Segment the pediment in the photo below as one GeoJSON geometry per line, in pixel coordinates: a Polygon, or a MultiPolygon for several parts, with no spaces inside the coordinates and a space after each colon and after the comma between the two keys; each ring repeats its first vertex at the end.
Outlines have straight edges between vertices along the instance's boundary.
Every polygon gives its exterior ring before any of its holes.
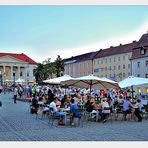
{"type": "Polygon", "coordinates": [[[0,63],[29,63],[22,60],[18,59],[8,55],[9,56],[6,56],[0,57],[0,63]]]}

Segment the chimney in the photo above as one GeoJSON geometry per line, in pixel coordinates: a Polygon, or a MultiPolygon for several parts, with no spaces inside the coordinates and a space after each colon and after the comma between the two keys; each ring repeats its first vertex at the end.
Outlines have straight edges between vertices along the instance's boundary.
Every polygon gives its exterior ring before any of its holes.
{"type": "Polygon", "coordinates": [[[122,46],[121,42],[120,45],[121,46],[122,46]]]}
{"type": "Polygon", "coordinates": [[[113,46],[110,46],[110,48],[113,48],[113,46]]]}
{"type": "Polygon", "coordinates": [[[137,41],[135,40],[132,42],[135,43],[137,41]]]}

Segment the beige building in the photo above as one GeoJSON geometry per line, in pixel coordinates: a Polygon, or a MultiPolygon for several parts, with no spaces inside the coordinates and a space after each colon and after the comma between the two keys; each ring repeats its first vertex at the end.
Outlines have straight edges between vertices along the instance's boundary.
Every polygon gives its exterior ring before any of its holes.
{"type": "Polygon", "coordinates": [[[26,55],[22,53],[23,54],[6,53],[0,53],[0,70],[1,84],[4,83],[8,82],[13,84],[15,80],[19,79],[20,78],[24,79],[27,82],[33,82],[35,79],[33,75],[33,68],[34,70],[37,64],[37,63],[26,55]]]}
{"type": "Polygon", "coordinates": [[[95,56],[97,52],[91,52],[89,53],[88,53],[80,55],[66,59],[65,60],[64,65],[65,63],[65,68],[64,66],[65,71],[64,73],[69,75],[73,77],[76,77],[85,76],[93,73],[93,61],[92,61],[94,56],[95,56]]]}
{"type": "Polygon", "coordinates": [[[120,44],[120,45],[115,47],[111,46],[110,48],[104,49],[99,50],[99,51],[96,55],[93,60],[93,74],[96,76],[101,77],[105,77],[114,80],[118,82],[127,77],[131,75],[131,61],[130,61],[132,54],[132,50],[134,46],[136,43],[136,41],[133,41],[133,43],[126,44],[124,45],[120,44]]]}

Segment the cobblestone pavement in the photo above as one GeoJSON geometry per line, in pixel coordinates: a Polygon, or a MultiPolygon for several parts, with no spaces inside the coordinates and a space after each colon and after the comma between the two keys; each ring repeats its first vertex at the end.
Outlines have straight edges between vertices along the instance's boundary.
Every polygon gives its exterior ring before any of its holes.
{"type": "Polygon", "coordinates": [[[30,114],[29,109],[29,103],[20,101],[17,101],[17,104],[14,104],[12,99],[13,95],[11,94],[1,94],[0,99],[3,104],[0,108],[0,141],[148,141],[148,120],[143,120],[141,123],[133,121],[120,121],[106,122],[105,124],[98,122],[84,122],[83,127],[73,127],[66,125],[68,126],[57,126],[55,123],[52,127],[47,121],[47,118],[43,118],[42,120],[38,118],[37,119],[35,114],[30,114]]]}

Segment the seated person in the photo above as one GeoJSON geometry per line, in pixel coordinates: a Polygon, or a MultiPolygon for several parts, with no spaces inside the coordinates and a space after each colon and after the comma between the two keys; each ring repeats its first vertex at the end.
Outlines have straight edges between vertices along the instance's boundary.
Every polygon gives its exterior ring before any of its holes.
{"type": "Polygon", "coordinates": [[[67,95],[64,95],[64,96],[61,101],[61,107],[64,108],[66,107],[64,106],[69,106],[70,103],[69,102],[67,95]]]}
{"type": "Polygon", "coordinates": [[[123,106],[124,120],[127,120],[126,116],[128,116],[126,115],[131,113],[131,111],[132,107],[133,109],[133,105],[131,104],[130,99],[132,97],[128,96],[130,97],[126,97],[126,99],[124,101],[123,106]]]}
{"type": "Polygon", "coordinates": [[[107,121],[106,120],[107,117],[110,113],[111,112],[110,109],[109,103],[107,102],[107,98],[102,98],[101,107],[101,115],[103,123],[107,121]]]}
{"type": "Polygon", "coordinates": [[[72,113],[71,116],[71,124],[74,125],[74,117],[76,117],[80,118],[81,116],[80,112],[78,110],[79,108],[77,104],[76,104],[74,99],[71,99],[70,110],[69,112],[72,113]]]}
{"type": "Polygon", "coordinates": [[[87,102],[85,103],[85,107],[87,112],[92,112],[94,107],[93,108],[92,96],[88,95],[87,98],[87,102]]]}
{"type": "Polygon", "coordinates": [[[31,107],[30,105],[31,109],[30,107],[31,111],[30,109],[31,113],[36,113],[39,106],[38,101],[35,94],[33,94],[33,97],[31,101],[31,107]]]}
{"type": "Polygon", "coordinates": [[[56,116],[60,118],[58,122],[60,125],[64,125],[64,121],[65,115],[62,111],[61,113],[60,110],[59,105],[58,108],[56,104],[58,100],[58,99],[55,95],[53,100],[49,105],[49,107],[53,109],[53,113],[54,112],[56,116]]]}

